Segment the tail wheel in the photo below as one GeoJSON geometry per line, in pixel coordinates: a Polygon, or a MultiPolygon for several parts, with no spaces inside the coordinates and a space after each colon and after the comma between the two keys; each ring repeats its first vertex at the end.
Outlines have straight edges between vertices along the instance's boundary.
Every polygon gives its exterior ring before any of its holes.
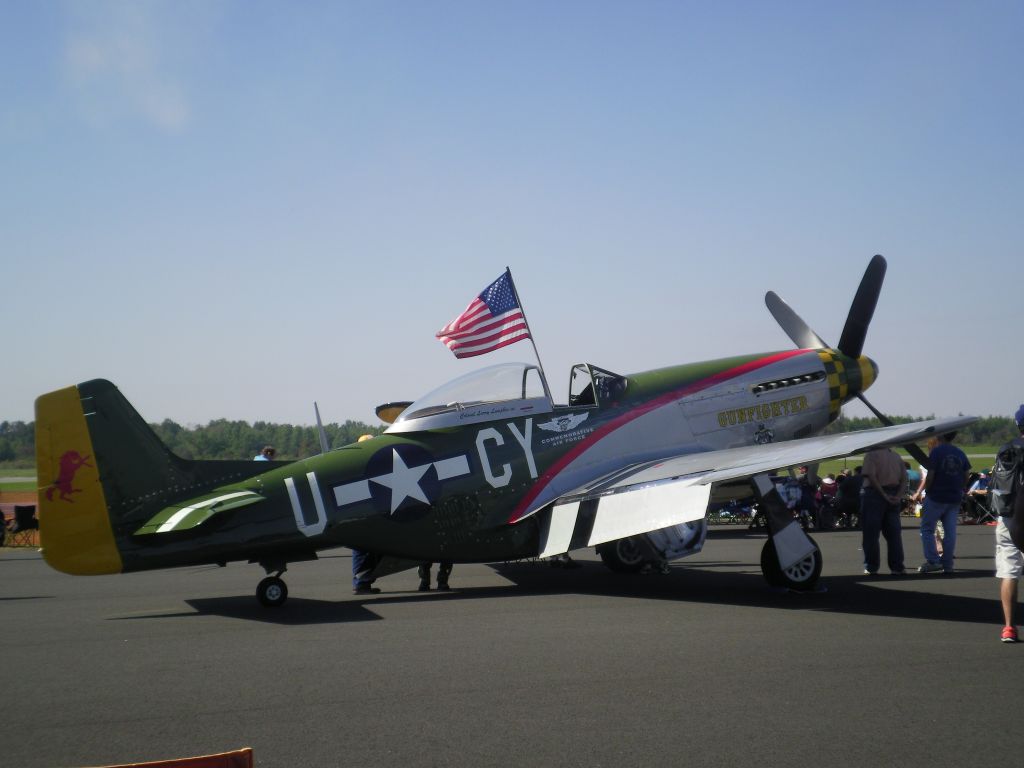
{"type": "Polygon", "coordinates": [[[779,564],[775,546],[773,538],[769,537],[762,549],[761,558],[761,569],[766,580],[772,586],[788,588],[797,591],[809,591],[815,587],[820,576],[823,560],[819,549],[812,538],[811,542],[815,545],[814,551],[788,568],[782,569],[779,564]]]}
{"type": "Polygon", "coordinates": [[[612,572],[623,573],[636,573],[641,570],[645,562],[649,557],[647,548],[635,537],[626,537],[597,546],[597,551],[603,562],[612,572]]]}
{"type": "Polygon", "coordinates": [[[268,576],[259,582],[256,594],[257,598],[261,604],[267,607],[277,607],[281,605],[286,601],[288,594],[288,590],[285,583],[281,578],[274,576],[268,576]]]}

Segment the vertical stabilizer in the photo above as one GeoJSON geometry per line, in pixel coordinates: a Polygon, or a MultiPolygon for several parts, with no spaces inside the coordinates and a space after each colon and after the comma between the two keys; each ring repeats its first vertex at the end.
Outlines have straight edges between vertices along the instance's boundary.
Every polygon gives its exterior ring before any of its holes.
{"type": "Polygon", "coordinates": [[[78,387],[69,387],[39,397],[35,403],[37,472],[40,481],[39,508],[40,534],[44,557],[54,569],[73,574],[103,574],[121,572],[122,562],[115,541],[96,454],[90,435],[78,387]]]}

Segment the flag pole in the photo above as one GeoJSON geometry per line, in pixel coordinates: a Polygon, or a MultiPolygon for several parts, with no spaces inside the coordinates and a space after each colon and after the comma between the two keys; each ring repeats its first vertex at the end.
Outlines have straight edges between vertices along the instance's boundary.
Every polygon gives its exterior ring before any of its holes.
{"type": "Polygon", "coordinates": [[[533,347],[538,364],[538,368],[540,375],[543,388],[550,405],[554,406],[554,401],[551,395],[546,376],[537,348],[532,331],[529,331],[529,326],[524,307],[514,283],[510,268],[506,265],[506,273],[518,306],[523,315],[523,320],[529,332],[529,338],[533,347]]]}

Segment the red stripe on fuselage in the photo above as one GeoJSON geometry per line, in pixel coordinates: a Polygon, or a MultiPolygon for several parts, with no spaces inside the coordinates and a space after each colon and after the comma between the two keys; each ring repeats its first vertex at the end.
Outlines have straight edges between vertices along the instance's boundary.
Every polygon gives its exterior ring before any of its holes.
{"type": "Polygon", "coordinates": [[[749,372],[804,353],[810,350],[799,349],[769,355],[720,372],[694,382],[679,389],[668,392],[625,412],[598,429],[587,438],[574,446],[551,466],[535,483],[516,508],[507,523],[512,524],[523,518],[533,502],[559,473],[580,455],[611,433],[628,423],[653,410],[673,401],[749,372]]]}

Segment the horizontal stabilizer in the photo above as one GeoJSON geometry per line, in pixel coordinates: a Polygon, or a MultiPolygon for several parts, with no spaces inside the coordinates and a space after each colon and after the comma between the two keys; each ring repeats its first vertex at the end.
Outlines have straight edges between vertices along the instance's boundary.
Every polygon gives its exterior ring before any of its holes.
{"type": "Polygon", "coordinates": [[[172,505],[162,510],[135,532],[135,535],[148,535],[182,531],[192,529],[204,523],[216,515],[223,512],[263,501],[263,497],[255,492],[247,491],[237,491],[229,493],[216,495],[202,500],[189,500],[188,505],[172,505]]]}

